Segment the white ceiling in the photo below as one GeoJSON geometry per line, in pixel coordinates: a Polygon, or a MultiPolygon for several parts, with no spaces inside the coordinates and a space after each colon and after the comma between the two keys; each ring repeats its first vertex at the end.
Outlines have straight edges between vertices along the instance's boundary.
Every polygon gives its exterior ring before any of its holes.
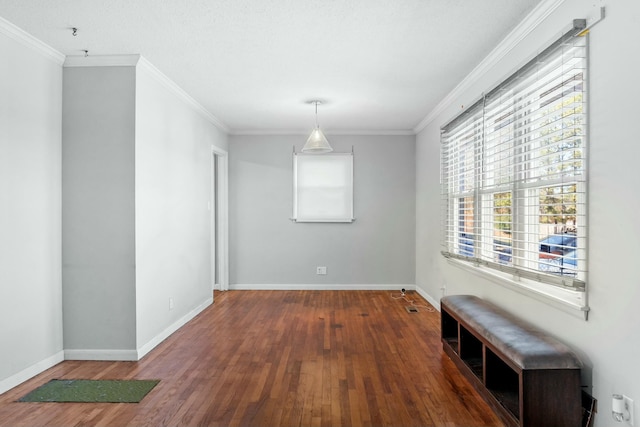
{"type": "Polygon", "coordinates": [[[85,48],[92,55],[140,54],[176,83],[234,133],[308,131],[314,124],[314,107],[304,102],[320,98],[326,102],[319,107],[319,122],[328,133],[352,132],[411,132],[430,112],[541,0],[0,0],[0,16],[66,55],[82,55],[85,48]],[[77,36],[72,36],[71,27],[79,28],[77,36]]]}

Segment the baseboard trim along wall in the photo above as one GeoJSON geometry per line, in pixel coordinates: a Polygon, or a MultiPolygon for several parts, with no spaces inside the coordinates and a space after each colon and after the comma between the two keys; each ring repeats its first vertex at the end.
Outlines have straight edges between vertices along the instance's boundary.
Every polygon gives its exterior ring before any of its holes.
{"type": "Polygon", "coordinates": [[[213,297],[210,297],[201,304],[176,321],[159,334],[137,350],[136,354],[137,358],[134,360],[139,360],[141,359],[154,348],[188,322],[213,303],[213,297]]]}
{"type": "Polygon", "coordinates": [[[440,305],[439,301],[437,301],[424,291],[424,290],[417,286],[415,286],[415,289],[417,293],[425,299],[435,308],[439,311],[440,311],[440,305]]]}
{"type": "Polygon", "coordinates": [[[76,360],[99,361],[139,361],[136,350],[97,349],[64,349],[64,360],[76,360]]]}
{"type": "Polygon", "coordinates": [[[63,350],[53,355],[36,363],[25,369],[1,381],[0,382],[0,394],[4,393],[9,390],[24,382],[63,361],[65,356],[63,350]]]}
{"type": "Polygon", "coordinates": [[[171,325],[138,350],[90,349],[66,349],[55,354],[5,379],[0,381],[0,395],[37,375],[65,360],[109,361],[138,361],[159,344],[209,306],[213,303],[213,297],[208,299],[171,325]]]}
{"type": "Polygon", "coordinates": [[[136,350],[121,350],[101,349],[97,350],[91,349],[68,349],[64,350],[64,360],[80,360],[123,361],[137,361],[141,359],[154,348],[205,309],[213,303],[213,298],[209,298],[172,324],[144,345],[136,350]]]}
{"type": "Polygon", "coordinates": [[[388,290],[399,291],[403,288],[407,290],[415,290],[416,288],[415,284],[229,284],[229,290],[388,290]]]}

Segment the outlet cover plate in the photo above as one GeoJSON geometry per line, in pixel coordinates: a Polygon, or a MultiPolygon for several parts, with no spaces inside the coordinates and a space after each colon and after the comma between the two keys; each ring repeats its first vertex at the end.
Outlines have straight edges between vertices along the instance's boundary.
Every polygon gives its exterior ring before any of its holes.
{"type": "Polygon", "coordinates": [[[623,395],[623,399],[625,407],[629,414],[629,420],[626,421],[629,425],[634,426],[634,410],[633,400],[627,396],[623,395]]]}

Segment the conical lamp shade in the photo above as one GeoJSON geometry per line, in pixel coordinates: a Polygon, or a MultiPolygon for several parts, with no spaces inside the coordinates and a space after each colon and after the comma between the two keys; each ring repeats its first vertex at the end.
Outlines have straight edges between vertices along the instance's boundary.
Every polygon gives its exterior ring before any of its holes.
{"type": "Polygon", "coordinates": [[[301,151],[308,153],[325,153],[332,152],[333,150],[325,136],[319,127],[316,127],[311,133],[304,146],[301,151]]]}

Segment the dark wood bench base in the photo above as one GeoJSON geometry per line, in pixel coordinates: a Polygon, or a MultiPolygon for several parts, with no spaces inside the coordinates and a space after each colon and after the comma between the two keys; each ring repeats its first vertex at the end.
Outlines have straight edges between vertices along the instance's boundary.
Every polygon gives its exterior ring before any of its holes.
{"type": "Polygon", "coordinates": [[[581,423],[581,400],[580,377],[581,362],[568,347],[531,325],[490,303],[472,295],[455,295],[442,298],[441,303],[442,341],[444,351],[487,402],[508,426],[529,427],[579,427],[581,423]]]}

